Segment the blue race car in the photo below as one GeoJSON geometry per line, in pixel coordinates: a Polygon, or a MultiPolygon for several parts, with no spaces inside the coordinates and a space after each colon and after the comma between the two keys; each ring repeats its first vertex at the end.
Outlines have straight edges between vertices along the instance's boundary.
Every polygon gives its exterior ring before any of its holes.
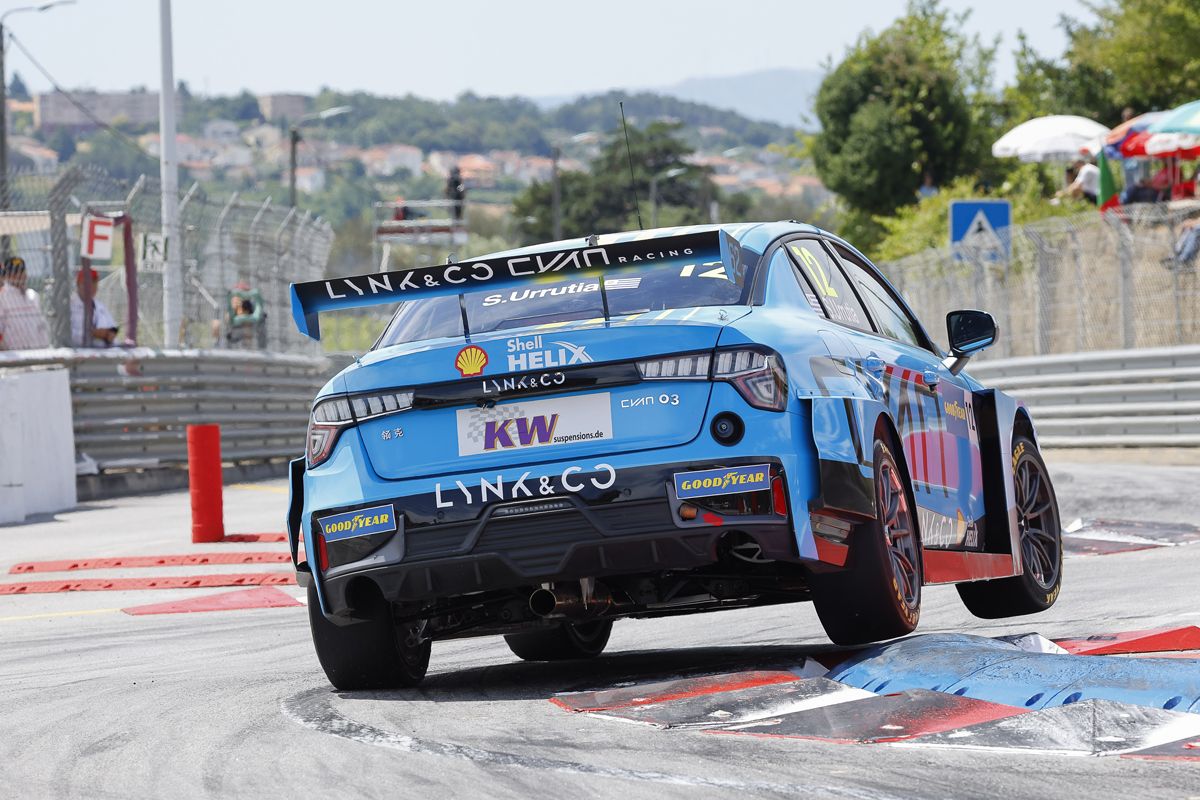
{"type": "Polygon", "coordinates": [[[582,659],[602,652],[614,621],[811,600],[831,640],[843,645],[907,635],[918,623],[923,584],[955,583],[969,611],[985,619],[1038,612],[1054,604],[1061,584],[1062,542],[1056,498],[1025,407],[961,372],[968,357],[996,341],[993,317],[972,309],[948,314],[949,355],[940,350],[896,291],[862,254],[840,238],[805,224],[782,222],[654,230],[563,241],[455,263],[292,285],[293,310],[300,332],[319,338],[318,312],[398,301],[396,312],[372,350],[327,383],[313,403],[305,457],[292,462],[288,532],[298,578],[307,587],[313,644],[330,682],[341,690],[411,686],[423,680],[433,640],[502,634],[515,655],[530,660],[582,659]]]}

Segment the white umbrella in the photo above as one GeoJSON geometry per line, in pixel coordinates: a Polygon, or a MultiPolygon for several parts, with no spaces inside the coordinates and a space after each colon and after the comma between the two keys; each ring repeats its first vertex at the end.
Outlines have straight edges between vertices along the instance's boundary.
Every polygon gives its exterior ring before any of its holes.
{"type": "Polygon", "coordinates": [[[1068,161],[1079,157],[1082,151],[1093,153],[1097,151],[1110,129],[1087,118],[1069,115],[1054,115],[1032,119],[1023,123],[1009,131],[992,145],[992,154],[997,157],[1016,157],[1030,162],[1068,161]]]}

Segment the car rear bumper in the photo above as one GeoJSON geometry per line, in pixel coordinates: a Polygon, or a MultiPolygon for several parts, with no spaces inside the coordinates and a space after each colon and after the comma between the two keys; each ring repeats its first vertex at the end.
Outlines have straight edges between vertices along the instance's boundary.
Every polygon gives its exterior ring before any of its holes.
{"type": "MultiPolygon", "coordinates": [[[[289,516],[289,531],[293,552],[303,537],[310,556],[326,612],[335,616],[349,612],[348,589],[355,580],[370,579],[392,602],[419,601],[582,578],[694,569],[718,561],[720,540],[728,534],[743,534],[758,543],[763,558],[796,561],[798,552],[791,514],[776,504],[775,491],[786,501],[788,475],[780,457],[739,456],[706,463],[676,463],[620,469],[620,484],[606,470],[569,472],[568,492],[561,491],[562,477],[549,482],[550,494],[515,500],[507,497],[479,508],[452,506],[449,493],[418,494],[289,516]],[[679,499],[673,478],[676,474],[710,469],[735,470],[753,465],[765,466],[771,488],[745,494],[756,502],[753,514],[707,511],[717,497],[679,499]],[[326,540],[321,529],[330,519],[345,520],[364,514],[374,519],[395,509],[389,530],[326,540]],[[308,530],[301,529],[301,519],[308,519],[308,530]]],[[[293,493],[304,491],[295,479],[303,464],[293,466],[293,493]]],[[[474,487],[458,489],[460,499],[474,487]]]]}

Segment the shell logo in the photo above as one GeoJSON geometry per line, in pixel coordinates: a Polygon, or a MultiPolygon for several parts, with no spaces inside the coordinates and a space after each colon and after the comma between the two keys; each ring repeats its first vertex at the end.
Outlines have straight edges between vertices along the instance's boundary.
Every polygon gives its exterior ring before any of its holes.
{"type": "Polygon", "coordinates": [[[470,345],[462,349],[457,356],[454,363],[456,368],[463,377],[472,377],[479,376],[488,363],[488,356],[482,348],[474,345],[470,345]]]}

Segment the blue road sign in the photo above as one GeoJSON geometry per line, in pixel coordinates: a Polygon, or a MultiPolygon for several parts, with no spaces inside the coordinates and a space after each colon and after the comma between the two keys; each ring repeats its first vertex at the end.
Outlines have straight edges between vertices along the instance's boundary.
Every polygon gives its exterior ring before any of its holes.
{"type": "Polygon", "coordinates": [[[1007,261],[1011,251],[1011,238],[1008,230],[1011,224],[1011,203],[1006,200],[957,200],[950,203],[950,242],[957,259],[976,258],[986,261],[1007,261]]]}

